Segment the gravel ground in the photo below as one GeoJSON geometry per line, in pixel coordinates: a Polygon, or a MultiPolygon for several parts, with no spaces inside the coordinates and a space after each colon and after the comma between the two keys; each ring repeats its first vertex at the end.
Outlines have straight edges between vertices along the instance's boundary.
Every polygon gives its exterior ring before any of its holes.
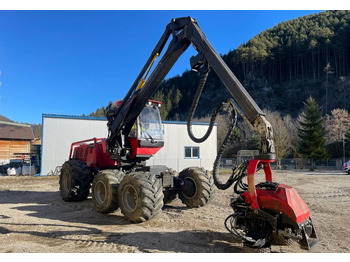
{"type": "MultiPolygon", "coordinates": [[[[81,202],[68,203],[61,200],[58,189],[58,177],[2,177],[0,179],[0,253],[7,253],[88,253],[173,253],[240,253],[253,252],[234,239],[226,230],[224,226],[224,219],[232,213],[229,203],[233,193],[232,188],[225,191],[216,190],[216,195],[212,202],[205,207],[193,209],[186,208],[179,199],[164,207],[162,213],[152,220],[141,224],[131,224],[124,219],[119,210],[106,216],[93,210],[91,197],[81,202]]],[[[309,253],[348,253],[350,249],[349,239],[350,233],[350,176],[339,171],[274,171],[274,180],[294,187],[308,205],[320,241],[309,253]]],[[[287,246],[272,246],[270,252],[276,252],[305,253],[295,244],[287,246]]],[[[259,172],[256,180],[262,179],[263,175],[259,172]]],[[[223,175],[221,180],[225,180],[226,175],[223,175]]]]}

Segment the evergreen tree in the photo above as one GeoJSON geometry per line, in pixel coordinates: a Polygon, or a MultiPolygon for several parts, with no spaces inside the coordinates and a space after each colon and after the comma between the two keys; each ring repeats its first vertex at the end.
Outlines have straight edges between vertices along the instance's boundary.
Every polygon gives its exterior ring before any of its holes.
{"type": "Polygon", "coordinates": [[[345,133],[345,137],[346,141],[350,141],[350,129],[348,129],[345,133]]]}
{"type": "Polygon", "coordinates": [[[260,134],[255,132],[252,137],[249,138],[247,142],[247,149],[250,150],[260,150],[261,148],[261,138],[260,134]]]}
{"type": "Polygon", "coordinates": [[[325,133],[324,122],[321,111],[316,101],[310,96],[304,104],[304,108],[303,108],[299,122],[298,135],[300,139],[299,145],[299,149],[300,153],[309,158],[311,158],[312,164],[312,170],[314,167],[314,159],[322,159],[326,158],[328,154],[325,148],[325,133]]]}

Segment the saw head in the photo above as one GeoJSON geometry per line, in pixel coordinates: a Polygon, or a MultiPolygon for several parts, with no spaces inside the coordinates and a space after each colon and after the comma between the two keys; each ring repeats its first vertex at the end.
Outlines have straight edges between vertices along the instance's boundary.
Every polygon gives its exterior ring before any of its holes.
{"type": "MultiPolygon", "coordinates": [[[[239,194],[236,198],[232,199],[230,204],[235,212],[227,218],[225,222],[225,226],[233,235],[242,240],[245,245],[254,248],[261,248],[269,246],[278,240],[279,244],[283,243],[287,243],[289,239],[295,240],[299,243],[301,248],[309,250],[318,242],[314,226],[310,216],[310,212],[306,204],[293,187],[283,184],[272,182],[272,174],[270,164],[271,160],[251,160],[243,173],[246,172],[248,184],[243,187],[243,191],[237,191],[239,194]],[[266,182],[255,185],[254,180],[255,171],[259,164],[265,170],[266,182]]],[[[237,183],[242,183],[242,181],[237,181],[237,183]]]]}

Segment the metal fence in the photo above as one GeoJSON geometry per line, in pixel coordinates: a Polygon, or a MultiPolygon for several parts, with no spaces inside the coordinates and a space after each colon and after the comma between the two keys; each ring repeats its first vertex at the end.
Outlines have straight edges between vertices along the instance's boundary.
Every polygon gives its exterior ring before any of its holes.
{"type": "MultiPolygon", "coordinates": [[[[271,168],[274,169],[290,170],[295,169],[310,169],[311,167],[311,159],[297,158],[285,158],[281,160],[280,165],[279,164],[278,166],[276,161],[272,163],[271,164],[271,168]]],[[[333,159],[320,160],[316,160],[315,163],[315,169],[334,170],[342,170],[343,166],[343,159],[341,158],[335,158],[337,159],[331,158],[333,159]]],[[[220,167],[223,168],[228,168],[237,164],[238,164],[238,159],[236,158],[222,158],[220,163],[220,167]]],[[[345,159],[346,162],[350,159],[345,159]]],[[[246,159],[244,160],[248,160],[250,159],[246,159]]]]}

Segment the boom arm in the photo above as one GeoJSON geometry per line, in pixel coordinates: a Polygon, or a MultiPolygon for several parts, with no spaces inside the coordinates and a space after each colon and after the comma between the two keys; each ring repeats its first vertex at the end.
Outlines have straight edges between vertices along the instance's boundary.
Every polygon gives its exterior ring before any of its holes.
{"type": "Polygon", "coordinates": [[[233,97],[235,109],[252,128],[260,133],[262,146],[260,158],[274,159],[274,148],[272,127],[269,122],[265,119],[264,114],[220,56],[211,45],[196,21],[190,17],[184,17],[182,18],[174,19],[167,25],[166,29],[134,83],[124,99],[121,105],[108,120],[109,135],[107,140],[108,144],[108,150],[112,156],[121,153],[117,150],[123,147],[125,138],[130,131],[133,124],[149,99],[157,89],[160,84],[178,59],[186,50],[191,43],[199,54],[191,58],[191,69],[198,69],[202,64],[207,63],[211,66],[223,83],[233,97]],[[145,83],[142,82],[145,73],[148,72],[154,58],[160,54],[171,34],[173,37],[165,53],[145,83]]]}

